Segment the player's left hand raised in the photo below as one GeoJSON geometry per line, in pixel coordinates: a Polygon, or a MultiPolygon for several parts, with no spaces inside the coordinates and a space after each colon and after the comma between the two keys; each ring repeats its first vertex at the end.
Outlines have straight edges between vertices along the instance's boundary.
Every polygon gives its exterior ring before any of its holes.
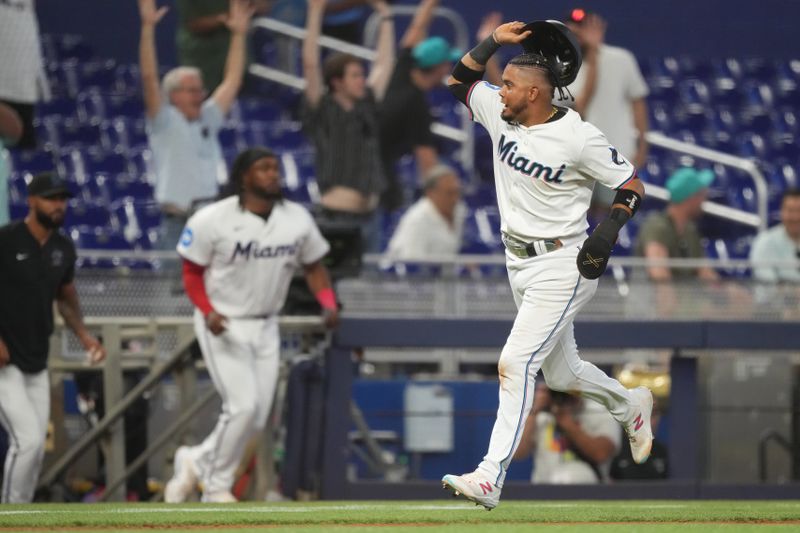
{"type": "Polygon", "coordinates": [[[604,221],[598,227],[584,242],[577,256],[577,266],[579,271],[582,276],[588,279],[596,279],[600,277],[606,269],[614,243],[609,241],[601,230],[601,226],[608,221],[604,221]]]}
{"type": "Polygon", "coordinates": [[[500,45],[519,44],[533,33],[529,30],[522,31],[526,24],[523,22],[515,21],[503,24],[497,27],[492,34],[495,41],[500,45]]]}

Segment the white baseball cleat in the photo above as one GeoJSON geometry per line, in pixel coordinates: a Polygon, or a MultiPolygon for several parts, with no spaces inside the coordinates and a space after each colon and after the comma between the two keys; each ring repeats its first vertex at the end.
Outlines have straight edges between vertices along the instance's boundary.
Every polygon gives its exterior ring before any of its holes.
{"type": "Polygon", "coordinates": [[[234,503],[238,502],[237,498],[229,491],[221,491],[206,495],[204,492],[201,501],[205,503],[234,503]]]}
{"type": "Polygon", "coordinates": [[[644,463],[648,458],[651,452],[653,440],[653,435],[651,425],[651,417],[653,406],[653,397],[651,392],[647,387],[641,386],[630,390],[631,394],[634,398],[637,406],[633,420],[624,427],[629,439],[632,455],[634,462],[638,464],[644,463]]]}
{"type": "Polygon", "coordinates": [[[474,502],[478,505],[482,505],[488,510],[495,508],[498,504],[501,491],[492,481],[486,479],[476,472],[471,472],[460,476],[456,475],[446,475],[442,478],[443,488],[452,490],[454,496],[462,495],[469,500],[474,502]]]}
{"type": "Polygon", "coordinates": [[[197,472],[188,446],[180,446],[176,451],[173,462],[174,473],[172,477],[165,486],[164,497],[166,503],[180,503],[185,502],[195,489],[197,485],[197,472]]]}

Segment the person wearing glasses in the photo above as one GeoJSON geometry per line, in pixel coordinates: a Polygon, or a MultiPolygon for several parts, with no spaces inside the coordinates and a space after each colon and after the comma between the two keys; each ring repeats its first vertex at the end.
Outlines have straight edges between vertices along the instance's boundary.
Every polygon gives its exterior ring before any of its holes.
{"type": "Polygon", "coordinates": [[[155,165],[155,198],[161,206],[163,219],[158,248],[173,249],[179,239],[194,202],[214,199],[218,192],[218,185],[226,181],[226,170],[221,148],[217,135],[241,87],[246,59],[245,39],[253,12],[251,5],[246,0],[232,0],[226,23],[231,35],[223,80],[211,95],[207,96],[200,70],[193,67],[180,66],[170,70],[159,85],[154,29],[167,11],[165,6],[158,8],[155,0],[139,0],[141,31],[139,55],[149,143],[152,151],[155,165]]]}

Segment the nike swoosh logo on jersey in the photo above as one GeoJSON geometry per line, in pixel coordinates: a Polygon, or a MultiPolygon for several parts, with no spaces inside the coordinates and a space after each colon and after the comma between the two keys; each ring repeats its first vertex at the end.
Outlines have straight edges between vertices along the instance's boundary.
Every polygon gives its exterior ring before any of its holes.
{"type": "Polygon", "coordinates": [[[22,261],[28,258],[29,254],[25,253],[17,253],[16,256],[16,260],[18,261],[22,261]]]}

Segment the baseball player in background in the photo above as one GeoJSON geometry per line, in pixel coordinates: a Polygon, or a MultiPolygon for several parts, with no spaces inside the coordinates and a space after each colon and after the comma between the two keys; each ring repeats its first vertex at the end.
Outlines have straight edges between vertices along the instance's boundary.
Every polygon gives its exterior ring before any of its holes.
{"type": "Polygon", "coordinates": [[[231,493],[235,470],[241,459],[247,441],[265,426],[276,386],[280,344],[277,314],[283,306],[294,271],[302,266],[309,288],[322,306],[327,327],[334,327],[338,318],[337,304],[328,273],[321,261],[330,248],[305,207],[282,198],[279,161],[275,154],[263,148],[252,148],[241,153],[233,163],[231,178],[236,194],[202,208],[188,220],[177,249],[183,260],[183,279],[187,294],[195,306],[195,331],[210,375],[222,399],[222,411],[213,432],[199,445],[178,447],[174,459],[174,475],[165,488],[165,501],[182,503],[195,489],[199,479],[203,482],[202,501],[220,503],[237,501],[231,493]]]}
{"type": "Polygon", "coordinates": [[[533,401],[534,378],[540,369],[550,390],[573,391],[602,404],[625,429],[630,440],[633,458],[637,463],[647,460],[652,444],[651,415],[653,396],[645,387],[629,390],[590,363],[580,360],[573,332],[573,318],[594,294],[620,229],[635,214],[645,190],[632,164],[616,151],[596,127],[583,121],[575,111],[551,104],[556,89],[563,100],[565,87],[573,80],[581,64],[578,43],[563,24],[549,20],[526,25],[520,22],[507,22],[462,58],[447,82],[452,92],[472,112],[474,119],[487,129],[494,144],[494,170],[503,241],[506,247],[507,269],[518,313],[499,360],[499,407],[487,454],[474,472],[461,475],[444,475],[443,485],[490,510],[498,504],[506,473],[519,441],[533,401]],[[587,237],[587,213],[594,183],[600,182],[617,191],[609,216],[587,237]],[[501,88],[482,81],[486,63],[501,45],[522,44],[526,52],[510,60],[503,73],[501,88]]]}
{"type": "Polygon", "coordinates": [[[49,340],[54,330],[53,302],[66,325],[71,329],[87,352],[87,363],[96,364],[106,359],[106,351],[98,339],[88,331],[83,321],[74,275],[77,256],[73,242],[60,229],[65,219],[68,200],[72,195],[66,182],[52,171],[35,175],[28,185],[28,213],[25,219],[0,227],[0,423],[9,436],[9,447],[5,460],[0,503],[28,503],[32,502],[45,451],[45,443],[50,412],[50,383],[48,369],[49,340]]]}

